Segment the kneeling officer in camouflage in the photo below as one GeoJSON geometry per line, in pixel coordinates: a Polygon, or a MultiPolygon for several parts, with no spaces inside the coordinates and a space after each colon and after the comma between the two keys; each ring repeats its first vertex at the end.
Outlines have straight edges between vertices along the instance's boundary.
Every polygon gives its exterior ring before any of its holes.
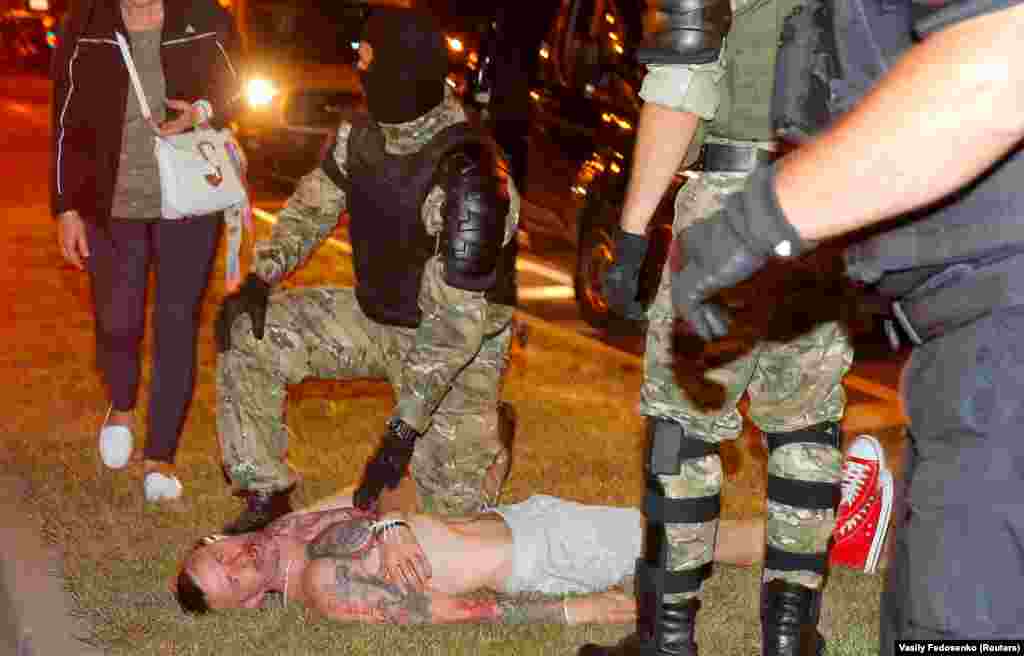
{"type": "Polygon", "coordinates": [[[395,488],[410,465],[423,512],[466,514],[495,503],[508,467],[508,454],[499,437],[498,397],[510,342],[514,297],[514,244],[519,205],[494,146],[469,124],[462,107],[446,88],[447,57],[442,34],[431,17],[411,9],[377,9],[364,27],[358,63],[370,116],[341,124],[335,141],[318,168],[303,177],[281,213],[270,240],[257,245],[252,271],[238,292],[226,298],[215,325],[221,353],[217,371],[218,428],[225,468],[235,492],[247,498],[246,511],[224,530],[233,533],[255,530],[290,510],[289,493],[298,479],[286,462],[287,430],[283,420],[286,386],[311,377],[326,379],[382,378],[393,384],[397,402],[379,448],[367,466],[354,502],[369,509],[385,488],[395,488]],[[331,233],[346,209],[350,215],[350,238],[357,282],[355,288],[321,287],[291,289],[271,294],[272,287],[289,274],[331,233]]]}

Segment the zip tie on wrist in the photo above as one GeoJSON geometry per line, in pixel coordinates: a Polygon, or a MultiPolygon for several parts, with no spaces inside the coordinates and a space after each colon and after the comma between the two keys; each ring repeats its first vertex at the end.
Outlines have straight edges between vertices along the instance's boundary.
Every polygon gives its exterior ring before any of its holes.
{"type": "Polygon", "coordinates": [[[211,120],[213,116],[213,109],[211,103],[205,99],[199,99],[192,103],[193,117],[193,127],[211,120]]]}

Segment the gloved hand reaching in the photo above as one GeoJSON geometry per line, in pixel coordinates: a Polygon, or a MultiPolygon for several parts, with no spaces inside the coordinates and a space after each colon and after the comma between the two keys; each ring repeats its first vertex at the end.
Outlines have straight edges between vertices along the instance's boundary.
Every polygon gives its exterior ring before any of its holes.
{"type": "Polygon", "coordinates": [[[270,289],[270,285],[254,274],[250,273],[237,292],[231,294],[224,299],[215,322],[215,335],[219,352],[224,352],[231,349],[231,331],[236,318],[243,314],[248,314],[252,324],[252,333],[257,340],[262,340],[264,333],[265,322],[270,289]]]}
{"type": "Polygon", "coordinates": [[[684,320],[697,335],[706,341],[723,337],[728,333],[730,322],[729,313],[718,304],[707,302],[712,296],[749,278],[766,264],[772,256],[787,257],[799,255],[812,249],[814,245],[805,241],[786,219],[778,205],[774,190],[774,166],[756,170],[748,179],[744,189],[725,198],[721,209],[711,216],[686,228],[678,234],[669,250],[673,307],[677,315],[684,320]]]}
{"type": "Polygon", "coordinates": [[[644,318],[645,312],[643,304],[637,300],[640,272],[647,251],[648,241],[645,236],[627,232],[618,228],[615,237],[615,260],[604,274],[602,282],[611,309],[621,316],[631,320],[640,320],[644,318]]]}
{"type": "Polygon", "coordinates": [[[353,495],[353,502],[356,507],[366,511],[374,507],[379,496],[385,487],[392,489],[397,488],[408,467],[414,451],[415,442],[419,435],[417,431],[400,419],[394,417],[388,423],[381,445],[366,466],[362,481],[353,495]]]}

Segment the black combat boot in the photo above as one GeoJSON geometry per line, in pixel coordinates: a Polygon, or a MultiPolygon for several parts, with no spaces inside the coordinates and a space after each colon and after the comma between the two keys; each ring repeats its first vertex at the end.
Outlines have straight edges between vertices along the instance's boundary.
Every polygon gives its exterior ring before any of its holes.
{"type": "Polygon", "coordinates": [[[820,613],[821,595],[820,591],[779,579],[762,584],[761,611],[763,644],[762,649],[763,656],[819,656],[824,653],[824,640],[817,630],[817,625],[820,613]]]}
{"type": "Polygon", "coordinates": [[[657,625],[652,627],[642,619],[638,621],[638,631],[631,635],[615,646],[605,647],[593,644],[584,645],[578,652],[578,656],[697,656],[697,647],[694,639],[695,617],[701,603],[699,599],[691,599],[683,602],[662,604],[657,625]]]}
{"type": "Polygon", "coordinates": [[[235,535],[261,530],[274,520],[293,511],[289,499],[290,489],[276,492],[252,492],[246,493],[246,508],[236,520],[223,528],[224,534],[235,535]]]}

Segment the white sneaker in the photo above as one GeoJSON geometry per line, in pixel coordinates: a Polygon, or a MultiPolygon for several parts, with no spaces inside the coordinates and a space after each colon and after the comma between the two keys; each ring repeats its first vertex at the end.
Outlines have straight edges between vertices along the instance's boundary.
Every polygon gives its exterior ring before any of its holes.
{"type": "Polygon", "coordinates": [[[183,491],[183,487],[179,480],[173,475],[169,476],[159,472],[154,471],[147,474],[144,479],[144,490],[146,500],[152,502],[162,500],[167,500],[180,498],[183,491]]]}
{"type": "Polygon", "coordinates": [[[112,469],[119,469],[125,467],[129,462],[133,448],[133,435],[131,429],[125,426],[117,425],[107,425],[112,409],[111,404],[104,419],[99,438],[99,448],[101,459],[105,466],[112,469]]]}

